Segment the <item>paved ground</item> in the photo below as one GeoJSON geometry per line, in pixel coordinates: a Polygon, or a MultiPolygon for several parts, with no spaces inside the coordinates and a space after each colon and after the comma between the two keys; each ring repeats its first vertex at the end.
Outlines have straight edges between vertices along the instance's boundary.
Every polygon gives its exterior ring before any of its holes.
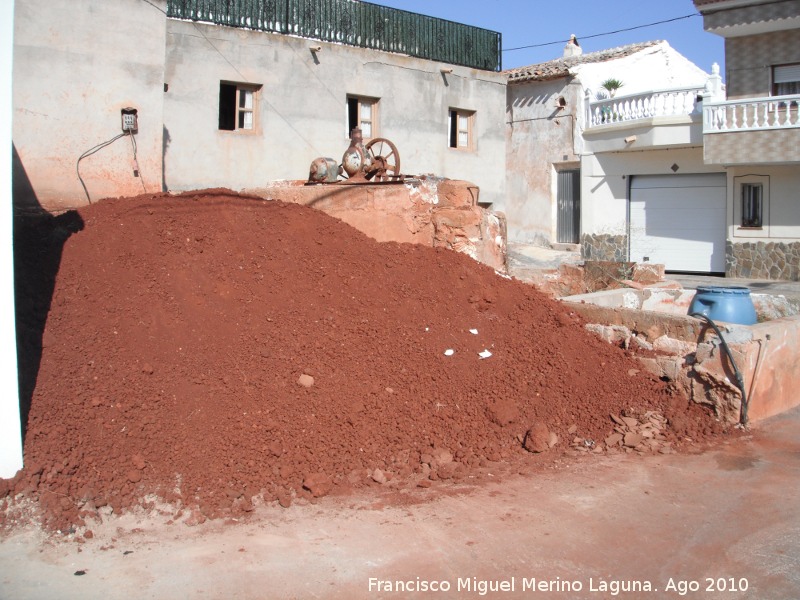
{"type": "Polygon", "coordinates": [[[730,287],[737,286],[748,287],[753,294],[783,295],[791,302],[796,305],[800,305],[800,282],[765,280],[743,279],[697,275],[690,275],[668,274],[667,279],[678,281],[685,289],[695,289],[699,286],[706,286],[710,285],[730,287]]]}
{"type": "Polygon", "coordinates": [[[250,522],[237,524],[209,523],[196,527],[164,524],[164,518],[111,520],[95,529],[95,537],[84,545],[51,543],[32,531],[23,532],[0,542],[0,598],[26,599],[335,598],[630,598],[797,599],[800,593],[800,410],[795,410],[755,428],[753,434],[701,454],[640,457],[585,457],[544,474],[516,475],[422,503],[388,507],[375,498],[360,501],[329,499],[315,506],[264,508],[250,522]],[[450,586],[450,592],[389,592],[376,587],[400,580],[415,588],[424,584],[450,586]],[[484,586],[503,584],[515,590],[481,595],[484,586]],[[637,586],[642,591],[620,592],[621,586],[637,586]]]}
{"type": "MultiPolygon", "coordinates": [[[[553,250],[532,245],[509,242],[508,247],[509,268],[510,274],[524,280],[531,272],[545,270],[557,269],[560,264],[565,263],[578,264],[582,262],[579,252],[572,252],[553,250]]],[[[707,285],[724,286],[728,287],[737,286],[749,287],[752,293],[756,293],[786,296],[789,301],[796,305],[800,306],[800,282],[729,278],[699,275],[668,274],[667,279],[676,281],[687,289],[695,289],[699,286],[707,285]]]]}

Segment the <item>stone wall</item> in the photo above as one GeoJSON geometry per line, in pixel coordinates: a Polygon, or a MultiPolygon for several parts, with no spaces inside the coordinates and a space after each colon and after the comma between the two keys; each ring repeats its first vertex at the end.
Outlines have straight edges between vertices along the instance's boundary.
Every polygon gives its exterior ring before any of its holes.
{"type": "Polygon", "coordinates": [[[726,245],[726,277],[800,281],[800,242],[785,243],[781,242],[755,242],[733,243],[729,240],[726,245]]]}
{"type": "Polygon", "coordinates": [[[466,254],[500,272],[506,272],[506,222],[504,213],[491,211],[478,205],[479,188],[473,183],[430,176],[389,183],[365,183],[343,182],[332,184],[307,185],[302,181],[274,182],[266,187],[250,189],[246,192],[265,198],[300,204],[320,210],[345,222],[380,242],[400,242],[447,248],[466,254]]]}
{"type": "MultiPolygon", "coordinates": [[[[666,381],[673,382],[694,402],[708,406],[720,420],[733,424],[739,421],[743,396],[735,383],[735,375],[730,361],[723,351],[718,337],[701,320],[682,315],[619,307],[614,308],[595,305],[578,297],[564,303],[585,319],[587,329],[608,342],[629,349],[649,371],[666,381]]],[[[800,382],[800,362],[796,360],[800,347],[800,314],[748,326],[718,323],[744,380],[744,386],[748,400],[748,416],[751,421],[758,421],[790,409],[800,404],[796,391],[800,382]]]]}
{"type": "Polygon", "coordinates": [[[596,234],[582,234],[581,239],[581,247],[582,257],[587,260],[600,261],[615,261],[619,262],[628,260],[628,239],[627,235],[596,234]]]}

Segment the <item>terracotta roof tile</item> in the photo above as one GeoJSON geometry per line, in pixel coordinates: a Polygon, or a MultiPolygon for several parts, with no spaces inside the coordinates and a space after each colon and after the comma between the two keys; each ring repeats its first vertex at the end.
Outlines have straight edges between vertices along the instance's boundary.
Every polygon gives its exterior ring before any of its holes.
{"type": "Polygon", "coordinates": [[[543,81],[567,77],[570,73],[570,68],[582,64],[608,61],[628,56],[650,47],[660,44],[662,41],[649,41],[583,54],[578,56],[564,57],[528,66],[505,70],[502,72],[508,76],[508,84],[532,81],[543,81]]]}

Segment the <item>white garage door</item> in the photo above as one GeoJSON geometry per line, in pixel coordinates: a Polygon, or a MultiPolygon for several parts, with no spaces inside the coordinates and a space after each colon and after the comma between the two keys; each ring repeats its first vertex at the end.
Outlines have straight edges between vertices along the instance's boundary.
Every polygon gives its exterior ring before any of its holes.
{"type": "Polygon", "coordinates": [[[725,272],[726,216],[726,174],[699,174],[695,175],[650,176],[634,176],[631,183],[630,222],[631,261],[664,264],[668,271],[711,272],[725,272]]]}

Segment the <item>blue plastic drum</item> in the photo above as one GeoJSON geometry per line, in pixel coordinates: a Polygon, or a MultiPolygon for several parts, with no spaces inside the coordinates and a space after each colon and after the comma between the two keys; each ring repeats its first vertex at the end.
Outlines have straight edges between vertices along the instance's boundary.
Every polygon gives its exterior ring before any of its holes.
{"type": "Polygon", "coordinates": [[[757,323],[757,315],[750,294],[750,289],[746,287],[734,287],[706,286],[697,288],[696,293],[689,307],[689,315],[699,313],[705,315],[712,320],[745,325],[751,325],[757,323]]]}

